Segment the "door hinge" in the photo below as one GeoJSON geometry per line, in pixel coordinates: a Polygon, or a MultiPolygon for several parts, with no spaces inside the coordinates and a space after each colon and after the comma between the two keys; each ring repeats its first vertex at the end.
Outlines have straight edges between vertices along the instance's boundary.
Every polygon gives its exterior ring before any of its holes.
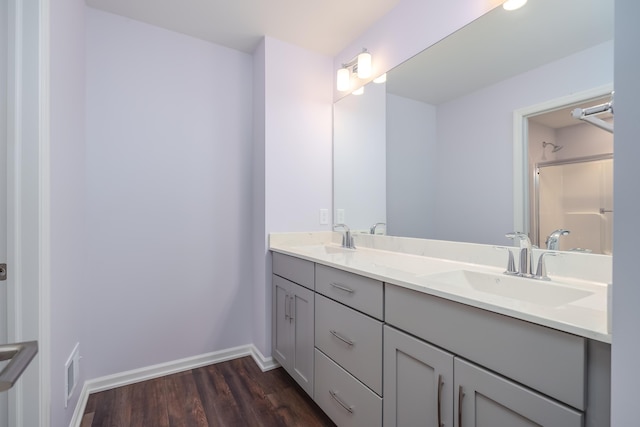
{"type": "Polygon", "coordinates": [[[0,281],[5,281],[7,278],[7,264],[5,263],[0,263],[0,281]]]}

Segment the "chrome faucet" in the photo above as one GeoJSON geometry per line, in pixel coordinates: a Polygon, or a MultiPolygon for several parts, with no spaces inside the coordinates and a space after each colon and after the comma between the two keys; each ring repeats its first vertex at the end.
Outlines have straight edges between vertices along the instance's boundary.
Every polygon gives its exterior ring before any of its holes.
{"type": "Polygon", "coordinates": [[[549,250],[559,250],[559,240],[560,236],[562,236],[570,234],[570,231],[565,229],[558,229],[554,231],[547,237],[546,243],[548,251],[549,250]]]}
{"type": "Polygon", "coordinates": [[[532,247],[531,242],[527,234],[520,232],[511,232],[513,233],[508,233],[504,236],[513,240],[518,239],[519,243],[520,251],[520,257],[519,261],[520,267],[518,275],[525,277],[533,277],[532,268],[532,247]]]}
{"type": "Polygon", "coordinates": [[[338,227],[342,227],[344,229],[344,233],[342,237],[342,247],[345,248],[353,249],[357,248],[355,246],[353,237],[349,228],[346,224],[336,224],[332,227],[335,229],[338,227]]]}
{"type": "Polygon", "coordinates": [[[382,226],[386,228],[386,223],[382,222],[378,222],[374,224],[373,224],[370,229],[370,234],[375,235],[378,226],[382,226]]]}

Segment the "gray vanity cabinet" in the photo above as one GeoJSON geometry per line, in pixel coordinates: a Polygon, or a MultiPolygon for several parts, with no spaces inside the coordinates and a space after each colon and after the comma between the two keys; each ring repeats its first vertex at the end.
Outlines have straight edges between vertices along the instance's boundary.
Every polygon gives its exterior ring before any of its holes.
{"type": "Polygon", "coordinates": [[[556,427],[608,427],[610,414],[610,345],[444,298],[282,254],[273,253],[272,355],[339,427],[411,427],[415,426],[454,427],[518,427],[533,426],[556,427]]]}
{"type": "Polygon", "coordinates": [[[278,254],[274,254],[272,282],[272,355],[307,393],[313,398],[314,380],[314,291],[285,278],[294,278],[308,285],[313,283],[314,264],[310,262],[278,254]],[[311,276],[307,277],[309,272],[311,276]]]}
{"type": "Polygon", "coordinates": [[[494,427],[498,426],[521,427],[545,426],[550,427],[583,427],[583,413],[570,408],[509,380],[459,358],[455,358],[454,362],[455,378],[455,408],[456,414],[455,427],[494,427]]]}
{"type": "Polygon", "coordinates": [[[384,326],[384,384],[383,427],[412,427],[417,425],[428,427],[453,426],[454,355],[388,326],[384,326]]]}

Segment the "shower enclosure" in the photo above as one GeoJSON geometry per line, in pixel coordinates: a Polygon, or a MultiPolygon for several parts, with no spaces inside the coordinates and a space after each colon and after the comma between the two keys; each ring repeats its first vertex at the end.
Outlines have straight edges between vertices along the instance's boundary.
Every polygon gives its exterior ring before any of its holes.
{"type": "Polygon", "coordinates": [[[559,161],[551,161],[536,163],[533,179],[534,189],[532,235],[534,242],[541,247],[546,247],[546,239],[554,230],[561,229],[571,230],[569,235],[561,236],[559,250],[583,250],[601,254],[612,254],[613,194],[613,155],[600,155],[559,161]]]}

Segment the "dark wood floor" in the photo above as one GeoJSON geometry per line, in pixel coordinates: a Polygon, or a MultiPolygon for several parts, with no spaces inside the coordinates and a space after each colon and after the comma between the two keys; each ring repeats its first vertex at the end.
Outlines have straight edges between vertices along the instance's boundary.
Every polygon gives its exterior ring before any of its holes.
{"type": "Polygon", "coordinates": [[[229,361],[93,394],[89,397],[81,427],[118,427],[137,426],[152,427],[265,426],[335,426],[300,387],[280,368],[263,373],[249,356],[229,361]]]}

